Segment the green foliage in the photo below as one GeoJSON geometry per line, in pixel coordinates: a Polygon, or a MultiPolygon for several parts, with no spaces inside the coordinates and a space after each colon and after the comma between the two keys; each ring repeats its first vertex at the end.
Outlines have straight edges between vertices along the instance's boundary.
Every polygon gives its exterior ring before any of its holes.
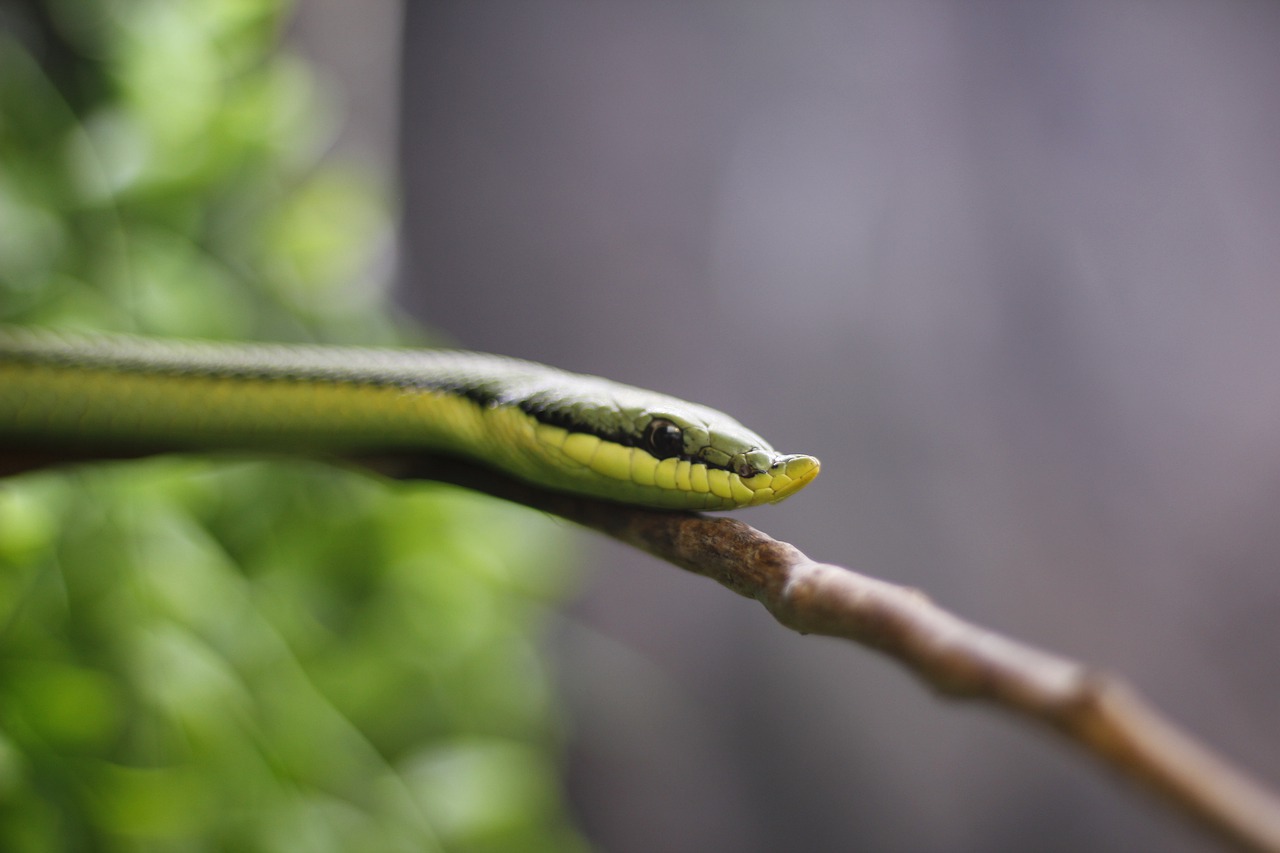
{"type": "Polygon", "coordinates": [[[146,332],[284,338],[317,336],[388,340],[394,336],[381,312],[382,289],[358,277],[387,239],[391,223],[374,180],[334,164],[317,164],[332,123],[303,63],[272,51],[282,12],[280,2],[212,0],[65,0],[47,5],[57,28],[34,39],[43,57],[0,32],[0,320],[56,320],[146,332]]]}
{"type": "MultiPolygon", "coordinates": [[[[564,814],[557,775],[554,699],[536,642],[545,608],[566,586],[562,532],[537,516],[444,486],[393,487],[314,463],[165,458],[0,481],[0,850],[292,851],[575,850],[583,846],[564,814]]],[[[332,123],[304,64],[277,50],[284,5],[270,0],[63,0],[30,6],[12,38],[0,30],[0,320],[205,336],[388,342],[399,336],[366,272],[388,239],[390,221],[376,178],[317,159],[332,123]]]]}

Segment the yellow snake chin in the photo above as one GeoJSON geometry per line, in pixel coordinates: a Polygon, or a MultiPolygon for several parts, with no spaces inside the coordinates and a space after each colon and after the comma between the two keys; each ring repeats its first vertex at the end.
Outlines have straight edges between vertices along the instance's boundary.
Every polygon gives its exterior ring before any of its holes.
{"type": "Polygon", "coordinates": [[[756,497],[750,504],[776,503],[794,494],[816,478],[820,470],[820,463],[817,458],[805,455],[784,456],[770,470],[749,479],[749,485],[756,497]]]}

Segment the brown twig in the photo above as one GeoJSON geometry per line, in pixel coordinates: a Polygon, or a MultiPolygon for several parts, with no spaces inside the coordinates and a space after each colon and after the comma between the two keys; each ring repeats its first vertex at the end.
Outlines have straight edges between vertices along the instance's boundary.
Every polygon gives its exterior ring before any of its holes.
{"type": "MultiPolygon", "coordinates": [[[[641,509],[545,491],[471,464],[444,457],[381,457],[347,460],[395,479],[427,479],[456,484],[552,513],[615,538],[760,602],[782,624],[801,633],[843,638],[879,650],[913,670],[927,685],[952,698],[985,700],[1060,733],[1125,776],[1141,782],[1175,809],[1242,849],[1280,853],[1280,799],[1163,717],[1120,678],[1036,649],[964,621],[936,606],[919,591],[887,583],[835,565],[815,562],[793,547],[732,518],[641,509]]],[[[55,456],[17,456],[0,452],[0,474],[40,468],[59,461],[55,456]]]]}
{"type": "Polygon", "coordinates": [[[428,459],[406,464],[392,460],[364,460],[372,468],[399,479],[431,479],[454,483],[546,511],[615,538],[760,602],[779,622],[795,631],[847,639],[883,652],[913,670],[928,686],[952,698],[984,700],[1059,732],[1121,774],[1141,782],[1175,809],[1242,849],[1280,853],[1280,799],[1166,719],[1117,676],[1039,650],[966,622],[938,607],[919,591],[884,582],[835,565],[815,562],[793,547],[732,518],[648,510],[547,492],[452,459],[428,459]]]}

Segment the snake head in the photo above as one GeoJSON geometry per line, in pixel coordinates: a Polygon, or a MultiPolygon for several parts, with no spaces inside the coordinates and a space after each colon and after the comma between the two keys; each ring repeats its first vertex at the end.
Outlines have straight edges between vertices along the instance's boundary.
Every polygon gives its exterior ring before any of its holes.
{"type": "Polygon", "coordinates": [[[662,476],[663,466],[673,467],[667,460],[680,460],[674,465],[675,489],[688,492],[687,499],[691,504],[721,509],[777,502],[797,492],[817,476],[821,465],[816,457],[800,454],[780,454],[762,438],[722,412],[682,402],[679,406],[658,410],[650,408],[637,420],[638,446],[654,460],[655,485],[664,486],[669,478],[662,476]],[[684,484],[680,462],[689,463],[688,486],[684,484]]]}

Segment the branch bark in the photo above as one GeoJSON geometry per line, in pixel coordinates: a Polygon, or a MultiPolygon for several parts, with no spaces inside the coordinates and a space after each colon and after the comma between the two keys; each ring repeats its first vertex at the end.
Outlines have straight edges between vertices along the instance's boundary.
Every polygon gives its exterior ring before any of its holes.
{"type": "MultiPolygon", "coordinates": [[[[455,484],[550,513],[610,536],[760,602],[783,625],[801,633],[843,638],[882,652],[915,672],[930,688],[950,698],[986,701],[1060,734],[1120,774],[1142,784],[1172,808],[1240,849],[1280,853],[1280,798],[1165,718],[1120,677],[1040,650],[966,622],[933,604],[922,592],[869,577],[840,566],[813,561],[797,549],[732,518],[643,509],[545,491],[460,460],[435,456],[409,458],[396,456],[342,460],[398,480],[431,480],[455,484]]],[[[0,476],[88,458],[0,452],[0,476]]]]}

